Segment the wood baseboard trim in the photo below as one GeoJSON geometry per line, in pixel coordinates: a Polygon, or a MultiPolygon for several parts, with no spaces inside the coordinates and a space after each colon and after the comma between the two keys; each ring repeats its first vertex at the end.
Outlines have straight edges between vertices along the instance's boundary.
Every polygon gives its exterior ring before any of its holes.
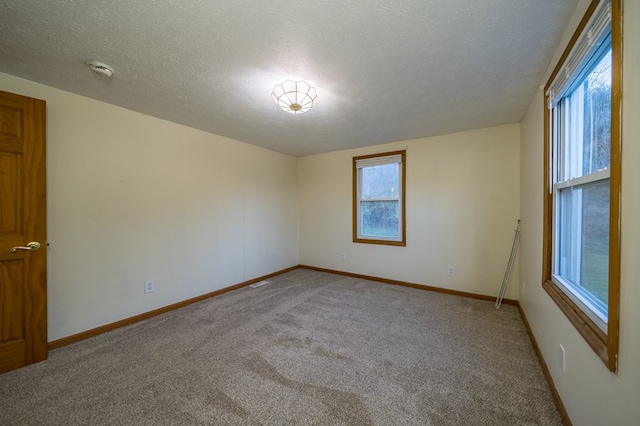
{"type": "Polygon", "coordinates": [[[227,287],[205,294],[160,308],[127,318],[73,335],[56,340],[48,343],[48,349],[53,350],[94,337],[107,332],[132,324],[187,306],[252,284],[267,279],[298,269],[297,265],[292,267],[227,287]]]}
{"type": "MultiPolygon", "coordinates": [[[[113,330],[129,325],[190,305],[252,284],[272,277],[286,273],[299,268],[369,280],[389,284],[415,288],[423,290],[431,291],[489,301],[495,301],[495,297],[472,293],[395,280],[360,274],[351,273],[304,265],[298,265],[292,267],[227,287],[218,290],[137,315],[56,340],[48,343],[48,350],[53,350],[88,339],[113,330]]],[[[504,304],[518,305],[518,301],[510,299],[503,299],[504,304]]]]}
{"type": "Polygon", "coordinates": [[[557,391],[552,377],[549,371],[530,326],[520,303],[518,303],[517,306],[526,328],[528,334],[535,351],[544,374],[548,383],[557,407],[563,420],[563,424],[567,426],[572,426],[572,423],[558,392],[557,391]]]}
{"type": "MultiPolygon", "coordinates": [[[[299,265],[300,268],[346,276],[356,278],[396,285],[420,289],[422,290],[431,291],[453,295],[495,302],[496,297],[468,292],[460,291],[425,285],[389,279],[340,271],[322,268],[306,265],[299,265]]],[[[512,305],[518,305],[518,301],[511,299],[503,299],[502,303],[512,305]]]]}

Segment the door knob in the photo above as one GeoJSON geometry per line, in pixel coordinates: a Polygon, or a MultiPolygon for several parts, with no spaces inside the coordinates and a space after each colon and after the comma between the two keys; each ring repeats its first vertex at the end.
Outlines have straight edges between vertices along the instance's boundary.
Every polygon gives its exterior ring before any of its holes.
{"type": "Polygon", "coordinates": [[[24,246],[17,246],[10,249],[11,252],[14,253],[18,250],[35,251],[39,249],[40,249],[41,245],[39,242],[31,242],[24,246]]]}

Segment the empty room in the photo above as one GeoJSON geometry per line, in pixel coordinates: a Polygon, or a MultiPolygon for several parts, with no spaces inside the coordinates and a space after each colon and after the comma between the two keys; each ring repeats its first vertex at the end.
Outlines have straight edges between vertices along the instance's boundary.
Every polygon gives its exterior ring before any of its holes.
{"type": "Polygon", "coordinates": [[[0,10],[0,425],[210,425],[636,425],[640,416],[640,287],[640,171],[640,2],[633,0],[357,0],[312,2],[199,0],[2,0],[0,10]]]}

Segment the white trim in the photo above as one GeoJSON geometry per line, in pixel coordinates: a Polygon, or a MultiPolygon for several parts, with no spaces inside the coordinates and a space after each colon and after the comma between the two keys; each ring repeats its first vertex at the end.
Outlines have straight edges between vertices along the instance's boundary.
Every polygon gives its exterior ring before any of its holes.
{"type": "Polygon", "coordinates": [[[359,240],[372,240],[398,242],[403,242],[403,211],[402,200],[404,188],[403,187],[403,167],[401,154],[393,154],[356,160],[357,177],[356,222],[356,235],[359,240]],[[362,210],[361,206],[363,202],[381,202],[383,201],[394,201],[398,203],[398,233],[397,237],[390,237],[362,234],[362,210]],[[398,167],[398,197],[362,198],[363,168],[396,164],[398,167]]]}
{"type": "Polygon", "coordinates": [[[552,280],[562,292],[581,308],[581,311],[587,315],[605,334],[607,331],[608,316],[604,316],[596,306],[576,290],[576,287],[568,283],[560,276],[556,274],[552,274],[552,280]]]}
{"type": "Polygon", "coordinates": [[[548,108],[552,109],[556,102],[564,96],[566,91],[571,87],[578,75],[577,71],[583,67],[590,59],[590,52],[597,50],[599,44],[603,41],[605,36],[610,32],[612,17],[612,9],[611,0],[603,0],[598,6],[564,62],[562,69],[557,73],[553,81],[550,85],[546,93],[548,97],[548,108]]]}
{"type": "Polygon", "coordinates": [[[401,198],[401,194],[399,191],[399,195],[396,197],[380,197],[364,198],[360,197],[360,201],[366,202],[371,201],[399,201],[401,198]]]}
{"type": "Polygon", "coordinates": [[[594,182],[596,182],[608,179],[610,176],[610,169],[603,169],[587,175],[576,178],[563,181],[557,183],[553,185],[554,189],[558,190],[570,187],[576,187],[585,185],[594,182]]]}
{"type": "Polygon", "coordinates": [[[356,168],[372,167],[376,166],[392,164],[396,163],[401,164],[402,160],[402,155],[400,154],[393,155],[374,157],[356,160],[356,168]]]}

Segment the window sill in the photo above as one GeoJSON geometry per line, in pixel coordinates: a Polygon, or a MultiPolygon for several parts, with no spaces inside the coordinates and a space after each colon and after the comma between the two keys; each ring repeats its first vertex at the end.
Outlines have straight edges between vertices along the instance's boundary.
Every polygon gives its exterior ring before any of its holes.
{"type": "Polygon", "coordinates": [[[353,237],[353,242],[356,243],[375,244],[380,245],[401,246],[405,247],[407,242],[403,241],[383,240],[369,239],[353,237]]]}
{"type": "Polygon", "coordinates": [[[611,370],[611,364],[609,360],[607,345],[607,336],[576,306],[574,302],[570,299],[551,281],[547,281],[543,283],[543,287],[560,309],[574,326],[592,349],[609,368],[611,370]]]}

